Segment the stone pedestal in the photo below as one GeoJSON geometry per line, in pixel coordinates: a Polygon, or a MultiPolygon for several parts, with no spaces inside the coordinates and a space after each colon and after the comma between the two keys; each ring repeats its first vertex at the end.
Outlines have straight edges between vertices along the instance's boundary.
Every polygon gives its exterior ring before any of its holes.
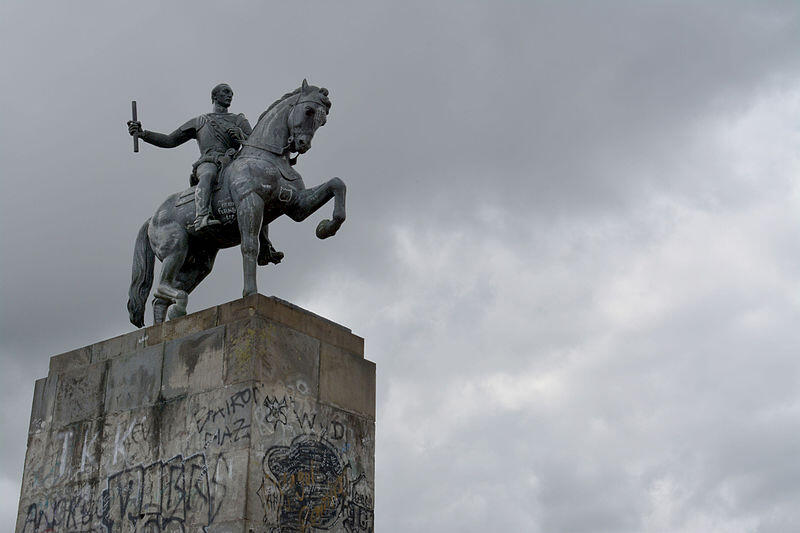
{"type": "Polygon", "coordinates": [[[255,295],[50,358],[49,376],[36,382],[16,532],[207,532],[224,533],[275,532],[373,532],[375,401],[375,364],[363,358],[363,339],[341,326],[278,299],[255,295]]]}

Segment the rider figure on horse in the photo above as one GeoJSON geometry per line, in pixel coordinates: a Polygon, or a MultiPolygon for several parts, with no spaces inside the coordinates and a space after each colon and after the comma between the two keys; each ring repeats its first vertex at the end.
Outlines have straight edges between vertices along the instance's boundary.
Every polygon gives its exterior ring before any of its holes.
{"type": "Polygon", "coordinates": [[[152,145],[164,148],[172,148],[180,145],[191,139],[196,139],[202,156],[194,163],[189,185],[196,185],[195,194],[196,217],[194,223],[195,232],[221,223],[213,217],[211,206],[213,185],[223,166],[228,163],[242,144],[253,131],[244,114],[229,113],[228,109],[232,101],[233,92],[229,84],[221,83],[212,89],[211,98],[214,105],[213,112],[199,116],[188,121],[169,135],[142,129],[140,121],[128,121],[128,129],[131,136],[138,134],[139,138],[152,145]]]}

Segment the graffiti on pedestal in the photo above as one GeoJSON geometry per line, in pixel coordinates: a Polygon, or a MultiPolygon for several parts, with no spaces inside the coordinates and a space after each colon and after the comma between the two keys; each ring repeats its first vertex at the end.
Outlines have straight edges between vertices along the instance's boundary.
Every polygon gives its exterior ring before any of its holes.
{"type": "Polygon", "coordinates": [[[267,410],[265,418],[265,422],[272,425],[273,431],[277,429],[278,424],[286,425],[288,423],[286,411],[288,410],[287,400],[285,396],[279,401],[277,396],[271,397],[267,394],[264,401],[264,405],[267,410]]]}
{"type": "MultiPolygon", "coordinates": [[[[53,433],[51,442],[42,445],[44,459],[28,475],[37,498],[25,500],[17,533],[160,533],[184,531],[204,531],[209,525],[227,522],[225,506],[235,502],[229,495],[233,490],[233,461],[218,449],[258,437],[258,449],[267,451],[251,467],[261,468],[261,481],[255,485],[263,511],[263,522],[253,531],[275,533],[309,533],[316,531],[374,533],[373,489],[369,480],[371,444],[369,429],[359,419],[285,390],[250,385],[193,398],[182,429],[191,439],[190,453],[156,461],[158,437],[150,414],[78,423],[53,433]]],[[[182,439],[180,425],[168,439],[182,439]]],[[[261,522],[260,509],[256,509],[254,519],[261,522]]]]}
{"type": "Polygon", "coordinates": [[[338,518],[343,506],[348,486],[346,469],[333,446],[325,440],[300,435],[288,446],[273,446],[265,455],[262,464],[265,476],[261,491],[264,500],[270,502],[270,510],[276,514],[266,520],[273,523],[279,532],[307,532],[312,528],[329,529],[338,518]]]}
{"type": "Polygon", "coordinates": [[[202,436],[205,449],[212,445],[222,446],[230,442],[236,443],[243,440],[249,440],[251,431],[250,414],[252,404],[257,402],[258,387],[248,387],[232,394],[218,404],[202,405],[195,409],[192,416],[198,434],[202,436]]]}
{"type": "Polygon", "coordinates": [[[223,477],[216,474],[229,468],[223,454],[217,456],[216,464],[211,474],[203,452],[185,458],[179,455],[167,460],[128,468],[109,476],[100,495],[96,497],[89,485],[73,489],[67,488],[27,507],[22,533],[55,533],[59,532],[82,533],[101,533],[183,531],[188,524],[203,526],[210,525],[219,513],[227,490],[223,477]]]}
{"type": "Polygon", "coordinates": [[[345,527],[350,533],[373,532],[372,491],[362,473],[352,484],[349,480],[350,465],[343,460],[335,446],[321,436],[303,435],[294,439],[289,446],[274,446],[265,453],[262,463],[263,481],[257,492],[263,505],[265,525],[274,533],[309,533],[315,530],[330,530],[341,518],[345,527]]]}
{"type": "Polygon", "coordinates": [[[344,526],[349,533],[374,533],[374,515],[372,490],[365,477],[362,473],[351,485],[350,494],[345,511],[344,526]]]}

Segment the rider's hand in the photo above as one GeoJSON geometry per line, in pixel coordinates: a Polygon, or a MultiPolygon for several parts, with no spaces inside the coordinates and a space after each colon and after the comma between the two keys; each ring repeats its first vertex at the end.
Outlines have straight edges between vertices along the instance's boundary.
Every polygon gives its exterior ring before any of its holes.
{"type": "Polygon", "coordinates": [[[230,127],[227,131],[230,136],[235,140],[240,143],[246,140],[248,138],[241,129],[237,127],[230,127]]]}
{"type": "Polygon", "coordinates": [[[137,121],[129,121],[127,122],[129,134],[132,136],[137,135],[141,136],[143,132],[141,122],[137,121]]]}

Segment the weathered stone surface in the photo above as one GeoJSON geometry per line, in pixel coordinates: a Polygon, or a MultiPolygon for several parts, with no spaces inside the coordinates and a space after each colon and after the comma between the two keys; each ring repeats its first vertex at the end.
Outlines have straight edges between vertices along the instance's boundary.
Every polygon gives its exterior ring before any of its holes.
{"type": "Polygon", "coordinates": [[[282,324],[323,341],[359,355],[364,356],[364,339],[355,335],[347,328],[294,305],[274,297],[267,297],[260,294],[256,294],[243,299],[237,300],[218,306],[220,324],[254,316],[259,316],[282,324]]]}
{"type": "Polygon", "coordinates": [[[374,420],[375,416],[375,364],[369,361],[346,352],[337,347],[323,343],[321,348],[320,361],[320,400],[334,405],[369,417],[374,420]]]}
{"type": "Polygon", "coordinates": [[[101,415],[103,411],[105,391],[106,363],[102,362],[72,369],[59,374],[54,415],[54,427],[59,427],[73,422],[97,417],[101,415]]]}
{"type": "Polygon", "coordinates": [[[217,306],[218,310],[219,323],[227,323],[242,319],[251,317],[255,315],[260,302],[266,297],[260,294],[256,294],[247,297],[231,301],[217,306]]]}
{"type": "Polygon", "coordinates": [[[374,488],[374,364],[362,358],[363,340],[334,323],[279,300],[257,295],[54,357],[49,377],[36,382],[16,532],[42,533],[147,531],[150,524],[159,524],[160,530],[203,531],[222,533],[272,533],[280,531],[372,532],[374,488]]]}
{"type": "Polygon", "coordinates": [[[248,529],[246,521],[240,520],[231,522],[219,523],[216,522],[207,528],[207,533],[243,533],[253,531],[248,529]]]}
{"type": "Polygon", "coordinates": [[[34,391],[34,396],[32,404],[31,414],[29,424],[29,433],[42,432],[45,427],[45,422],[48,417],[48,404],[46,395],[47,389],[47,378],[41,378],[35,382],[34,391]]]}
{"type": "Polygon", "coordinates": [[[165,346],[162,387],[162,398],[169,399],[194,391],[208,390],[223,385],[223,353],[224,327],[218,327],[179,339],[166,342],[165,346]]]}
{"type": "Polygon", "coordinates": [[[41,490],[41,480],[48,469],[42,467],[48,462],[46,453],[49,440],[49,435],[45,432],[28,434],[27,449],[24,468],[23,481],[21,495],[25,497],[36,492],[41,490]]]}
{"type": "Polygon", "coordinates": [[[318,396],[319,352],[320,341],[276,322],[254,317],[237,321],[227,325],[226,350],[226,383],[233,383],[246,379],[257,379],[266,384],[281,384],[295,391],[299,394],[318,396]]]}
{"type": "Polygon", "coordinates": [[[105,408],[107,413],[136,408],[154,404],[158,399],[161,387],[161,374],[163,359],[163,344],[137,351],[111,360],[106,386],[106,393],[105,408]]]}
{"type": "Polygon", "coordinates": [[[51,375],[64,372],[74,368],[78,368],[86,365],[91,362],[91,346],[80,348],[51,357],[49,373],[51,375]]]}
{"type": "Polygon", "coordinates": [[[122,335],[94,344],[89,347],[91,352],[91,362],[95,363],[103,361],[131,352],[133,352],[145,345],[142,335],[138,330],[130,333],[122,335]]]}
{"type": "Polygon", "coordinates": [[[191,413],[186,398],[178,398],[173,400],[162,402],[156,405],[153,413],[157,422],[159,437],[159,457],[172,457],[178,455],[191,455],[193,449],[189,447],[190,436],[187,424],[191,413]]]}
{"type": "Polygon", "coordinates": [[[177,320],[170,320],[162,324],[162,340],[171,340],[181,338],[196,332],[210,329],[217,325],[218,307],[213,307],[186,315],[177,320]]]}
{"type": "Polygon", "coordinates": [[[226,326],[225,351],[225,376],[224,380],[226,384],[233,384],[254,379],[268,371],[269,363],[266,359],[266,348],[267,342],[266,321],[257,316],[245,319],[233,321],[226,326]]]}

